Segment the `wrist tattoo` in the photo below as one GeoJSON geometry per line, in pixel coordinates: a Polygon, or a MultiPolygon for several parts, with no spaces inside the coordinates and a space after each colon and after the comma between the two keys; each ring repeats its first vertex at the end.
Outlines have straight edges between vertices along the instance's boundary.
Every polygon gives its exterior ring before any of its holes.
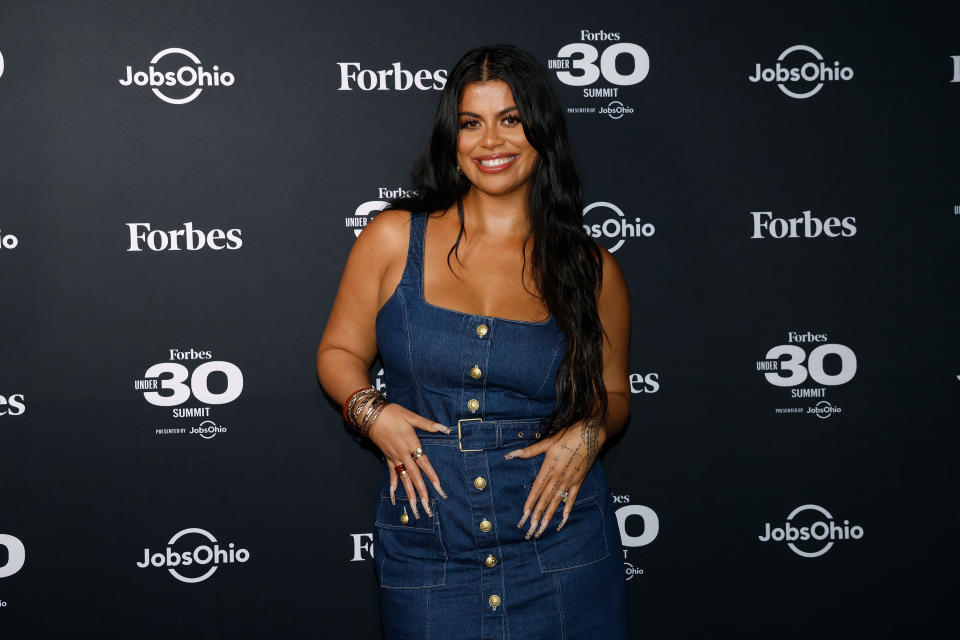
{"type": "Polygon", "coordinates": [[[599,438],[599,433],[600,423],[593,421],[582,423],[581,430],[581,440],[586,449],[588,459],[593,460],[599,452],[600,447],[599,438]]]}

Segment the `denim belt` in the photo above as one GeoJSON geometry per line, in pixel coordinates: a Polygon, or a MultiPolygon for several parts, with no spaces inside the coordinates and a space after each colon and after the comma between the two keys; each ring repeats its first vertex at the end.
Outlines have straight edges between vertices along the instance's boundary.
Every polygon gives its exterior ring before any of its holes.
{"type": "Polygon", "coordinates": [[[481,451],[500,448],[516,441],[537,441],[544,435],[541,419],[509,420],[484,420],[480,418],[465,418],[458,421],[456,425],[451,425],[451,434],[418,431],[419,440],[425,444],[447,446],[457,446],[463,452],[481,451]]]}

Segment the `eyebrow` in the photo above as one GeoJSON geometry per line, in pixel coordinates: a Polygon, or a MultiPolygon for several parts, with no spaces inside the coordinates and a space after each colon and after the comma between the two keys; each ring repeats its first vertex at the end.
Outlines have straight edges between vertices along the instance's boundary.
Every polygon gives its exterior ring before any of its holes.
{"type": "MultiPolygon", "coordinates": [[[[518,109],[515,105],[502,110],[495,115],[500,116],[507,114],[512,111],[518,111],[518,109]]],[[[472,112],[467,112],[459,112],[457,116],[470,116],[478,118],[482,118],[482,115],[472,112]]]]}

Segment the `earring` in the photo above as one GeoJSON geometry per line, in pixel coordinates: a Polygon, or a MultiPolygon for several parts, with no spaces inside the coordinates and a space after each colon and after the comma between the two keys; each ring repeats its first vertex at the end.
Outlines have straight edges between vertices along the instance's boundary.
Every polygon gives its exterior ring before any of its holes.
{"type": "Polygon", "coordinates": [[[462,170],[459,164],[457,164],[456,169],[458,174],[462,175],[462,170]]]}

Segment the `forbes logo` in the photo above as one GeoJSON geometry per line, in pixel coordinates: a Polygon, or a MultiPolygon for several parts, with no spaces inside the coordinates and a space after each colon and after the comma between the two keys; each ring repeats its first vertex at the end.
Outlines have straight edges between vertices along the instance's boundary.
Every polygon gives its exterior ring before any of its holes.
{"type": "Polygon", "coordinates": [[[415,72],[403,69],[400,62],[393,63],[391,68],[378,70],[362,69],[360,62],[338,62],[341,81],[338,90],[349,91],[358,88],[364,91],[378,90],[382,91],[393,90],[404,91],[413,88],[420,90],[442,90],[446,84],[447,76],[446,70],[440,69],[433,71],[423,69],[415,72]]]}
{"type": "Polygon", "coordinates": [[[26,409],[24,402],[24,394],[14,394],[6,397],[0,393],[0,416],[6,415],[13,416],[23,415],[26,409]]]}
{"type": "Polygon", "coordinates": [[[834,217],[830,217],[824,220],[811,216],[811,210],[802,211],[802,217],[790,218],[776,218],[770,211],[755,211],[750,213],[753,218],[753,234],[750,239],[761,239],[769,237],[774,239],[791,238],[815,238],[823,235],[830,238],[841,237],[853,237],[857,231],[855,218],[851,216],[841,219],[834,217]]]}
{"type": "Polygon", "coordinates": [[[152,230],[150,223],[128,223],[130,240],[128,252],[137,252],[142,251],[144,246],[153,251],[178,251],[184,249],[191,251],[197,251],[207,247],[216,251],[224,249],[236,250],[242,247],[241,230],[236,228],[225,231],[217,229],[206,232],[194,228],[192,222],[185,222],[182,229],[177,229],[168,231],[152,230]]]}
{"type": "Polygon", "coordinates": [[[630,389],[632,394],[649,393],[654,393],[658,392],[660,388],[659,373],[654,372],[645,374],[639,373],[633,373],[629,375],[629,379],[630,389]]]}

